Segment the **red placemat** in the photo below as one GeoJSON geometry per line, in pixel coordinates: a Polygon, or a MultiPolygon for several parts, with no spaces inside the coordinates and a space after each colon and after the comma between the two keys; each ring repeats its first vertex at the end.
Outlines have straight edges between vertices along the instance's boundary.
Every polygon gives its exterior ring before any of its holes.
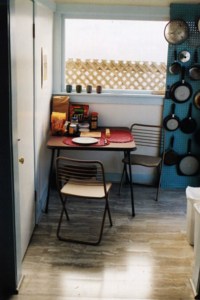
{"type": "Polygon", "coordinates": [[[75,143],[72,141],[73,137],[66,137],[63,141],[64,144],[69,145],[78,146],[76,147],[83,146],[87,146],[91,147],[100,146],[104,146],[109,144],[109,142],[108,140],[105,144],[105,138],[101,137],[98,142],[98,143],[85,145],[84,143],[84,145],[76,143],[75,143]]]}
{"type": "MultiPolygon", "coordinates": [[[[111,128],[110,133],[110,137],[109,137],[106,139],[110,142],[117,143],[122,143],[129,142],[133,141],[133,137],[130,131],[126,130],[120,130],[114,129],[112,130],[111,128]]],[[[102,137],[105,138],[105,132],[102,132],[102,137]]]]}
{"type": "MultiPolygon", "coordinates": [[[[111,129],[110,132],[110,137],[105,137],[105,131],[102,131],[101,136],[98,143],[90,145],[87,145],[91,147],[99,146],[103,146],[107,145],[112,142],[115,143],[124,143],[133,141],[133,137],[130,131],[126,130],[115,129],[111,129]],[[105,143],[105,139],[107,140],[107,143],[105,143]]],[[[80,146],[79,144],[75,143],[72,141],[73,137],[66,137],[63,141],[63,143],[67,145],[80,146]]]]}

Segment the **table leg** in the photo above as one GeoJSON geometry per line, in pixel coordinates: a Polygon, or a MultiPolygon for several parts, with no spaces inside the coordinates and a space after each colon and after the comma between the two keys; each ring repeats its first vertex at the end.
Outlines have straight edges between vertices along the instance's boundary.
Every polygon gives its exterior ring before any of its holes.
{"type": "Polygon", "coordinates": [[[55,149],[52,149],[51,159],[50,166],[49,174],[48,183],[48,188],[47,193],[46,204],[44,212],[47,213],[48,213],[48,207],[49,201],[50,191],[52,179],[53,171],[53,166],[55,153],[55,149]]]}
{"type": "Polygon", "coordinates": [[[130,187],[131,197],[132,211],[132,215],[134,218],[135,214],[134,201],[133,187],[132,176],[131,168],[130,157],[130,151],[127,151],[128,162],[129,168],[129,181],[130,187]]]}
{"type": "Polygon", "coordinates": [[[197,286],[197,293],[199,293],[195,296],[194,300],[195,299],[199,300],[200,298],[200,269],[199,272],[197,286]]]}

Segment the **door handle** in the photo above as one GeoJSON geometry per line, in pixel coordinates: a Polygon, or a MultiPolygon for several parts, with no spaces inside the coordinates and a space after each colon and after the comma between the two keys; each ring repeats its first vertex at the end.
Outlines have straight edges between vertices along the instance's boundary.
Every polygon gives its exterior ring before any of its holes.
{"type": "Polygon", "coordinates": [[[20,159],[19,157],[19,162],[22,164],[24,164],[24,158],[22,156],[20,159]]]}

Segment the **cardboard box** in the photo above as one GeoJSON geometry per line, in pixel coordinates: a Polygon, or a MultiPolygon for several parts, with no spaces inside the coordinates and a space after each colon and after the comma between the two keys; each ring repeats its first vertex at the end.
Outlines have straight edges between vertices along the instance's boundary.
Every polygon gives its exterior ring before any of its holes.
{"type": "Polygon", "coordinates": [[[88,120],[89,116],[89,105],[85,104],[70,104],[69,113],[69,119],[71,120],[72,117],[75,116],[77,117],[79,122],[83,122],[88,120]]]}

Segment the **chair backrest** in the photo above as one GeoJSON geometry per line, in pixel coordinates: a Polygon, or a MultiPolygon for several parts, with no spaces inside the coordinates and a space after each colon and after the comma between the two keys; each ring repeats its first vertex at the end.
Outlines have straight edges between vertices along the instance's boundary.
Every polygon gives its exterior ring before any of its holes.
{"type": "Polygon", "coordinates": [[[136,143],[137,150],[142,154],[157,156],[161,156],[164,152],[165,146],[165,132],[162,126],[156,125],[151,125],[145,124],[135,123],[131,125],[131,132],[136,143]]]}
{"type": "Polygon", "coordinates": [[[70,179],[70,182],[75,182],[76,184],[81,183],[82,185],[83,181],[85,185],[92,185],[101,184],[105,187],[104,188],[106,194],[106,187],[105,176],[104,167],[102,163],[102,162],[95,160],[83,160],[75,159],[64,157],[58,157],[56,160],[56,176],[57,186],[60,190],[66,182],[67,183],[70,179]]]}

